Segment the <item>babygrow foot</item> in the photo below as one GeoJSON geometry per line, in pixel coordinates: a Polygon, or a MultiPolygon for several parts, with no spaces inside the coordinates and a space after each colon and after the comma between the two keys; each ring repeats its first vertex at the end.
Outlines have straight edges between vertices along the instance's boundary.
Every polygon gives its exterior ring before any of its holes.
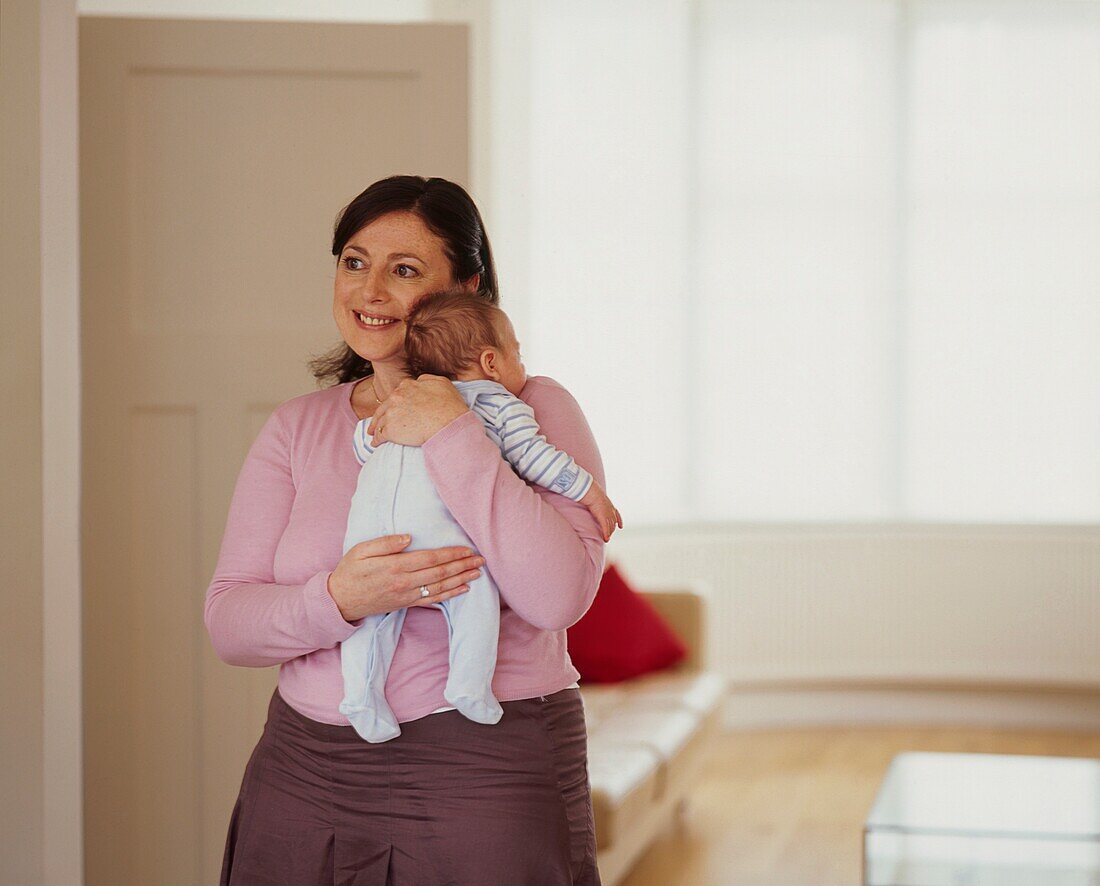
{"type": "Polygon", "coordinates": [[[372,743],[379,743],[390,740],[400,735],[401,731],[396,722],[387,722],[378,717],[371,711],[346,715],[358,734],[365,740],[372,743]]]}
{"type": "Polygon", "coordinates": [[[503,709],[494,697],[455,696],[450,698],[445,694],[446,700],[454,705],[459,712],[472,721],[484,724],[497,724],[503,715],[503,709]]]}
{"type": "Polygon", "coordinates": [[[361,737],[368,742],[377,743],[386,741],[396,737],[402,733],[391,711],[382,712],[375,707],[349,704],[343,700],[338,709],[345,715],[361,737]]]}

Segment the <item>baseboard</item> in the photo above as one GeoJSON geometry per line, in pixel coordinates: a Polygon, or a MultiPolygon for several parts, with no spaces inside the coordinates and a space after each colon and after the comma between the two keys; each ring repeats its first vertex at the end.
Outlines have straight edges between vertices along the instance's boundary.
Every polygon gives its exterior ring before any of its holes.
{"type": "Polygon", "coordinates": [[[1074,690],[890,687],[754,687],[732,687],[724,702],[723,725],[726,730],[814,726],[928,726],[1081,731],[1100,731],[1100,691],[1074,690]]]}

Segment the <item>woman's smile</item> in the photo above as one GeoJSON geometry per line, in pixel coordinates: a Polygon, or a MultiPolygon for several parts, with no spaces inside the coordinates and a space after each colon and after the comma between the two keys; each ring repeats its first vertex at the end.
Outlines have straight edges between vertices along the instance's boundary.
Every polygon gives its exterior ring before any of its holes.
{"type": "Polygon", "coordinates": [[[400,324],[400,319],[389,317],[384,317],[383,315],[367,314],[357,311],[352,311],[356,324],[360,328],[375,331],[375,330],[386,329],[400,324]]]}

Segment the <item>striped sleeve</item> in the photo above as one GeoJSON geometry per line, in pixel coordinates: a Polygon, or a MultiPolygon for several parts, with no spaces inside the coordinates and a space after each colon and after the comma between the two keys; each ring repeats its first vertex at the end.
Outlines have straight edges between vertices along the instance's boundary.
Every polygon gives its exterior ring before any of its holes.
{"type": "Polygon", "coordinates": [[[360,465],[364,464],[367,458],[375,449],[370,442],[370,437],[367,432],[367,428],[369,424],[370,419],[360,419],[355,428],[353,434],[353,447],[357,461],[360,465]]]}
{"type": "Polygon", "coordinates": [[[502,394],[497,401],[499,405],[495,412],[495,424],[504,457],[524,479],[565,496],[574,501],[579,501],[588,491],[593,481],[592,475],[578,465],[570,455],[550,444],[540,430],[531,407],[518,397],[502,394]]]}

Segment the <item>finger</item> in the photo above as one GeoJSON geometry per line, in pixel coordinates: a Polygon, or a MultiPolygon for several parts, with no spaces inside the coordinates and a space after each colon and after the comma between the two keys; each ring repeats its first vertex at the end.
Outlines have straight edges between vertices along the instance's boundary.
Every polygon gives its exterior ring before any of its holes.
{"type": "Polygon", "coordinates": [[[413,593],[413,599],[409,602],[408,606],[426,606],[457,595],[469,591],[469,582],[453,578],[445,581],[417,587],[413,593]],[[422,592],[422,587],[426,587],[430,593],[425,596],[422,592]]]}
{"type": "Polygon", "coordinates": [[[388,397],[387,400],[383,400],[376,408],[367,427],[367,433],[373,433],[379,422],[387,410],[388,397]]]}
{"type": "Polygon", "coordinates": [[[407,578],[417,586],[424,585],[431,587],[440,586],[445,590],[449,589],[461,583],[474,580],[482,574],[480,566],[472,559],[462,559],[407,574],[407,578]]]}
{"type": "Polygon", "coordinates": [[[399,551],[406,547],[411,541],[411,537],[406,534],[396,534],[366,540],[353,546],[356,556],[363,557],[375,556],[399,551]]]}
{"type": "Polygon", "coordinates": [[[410,574],[432,567],[481,556],[476,551],[466,546],[451,546],[442,548],[435,548],[404,552],[400,555],[401,561],[400,565],[403,570],[410,574]]]}
{"type": "Polygon", "coordinates": [[[469,585],[462,585],[454,589],[435,595],[419,599],[408,605],[413,606],[428,606],[454,597],[469,591],[469,585]]]}
{"type": "Polygon", "coordinates": [[[385,432],[386,430],[384,425],[387,424],[386,419],[381,419],[376,425],[372,434],[372,446],[376,447],[386,439],[385,432]]]}

